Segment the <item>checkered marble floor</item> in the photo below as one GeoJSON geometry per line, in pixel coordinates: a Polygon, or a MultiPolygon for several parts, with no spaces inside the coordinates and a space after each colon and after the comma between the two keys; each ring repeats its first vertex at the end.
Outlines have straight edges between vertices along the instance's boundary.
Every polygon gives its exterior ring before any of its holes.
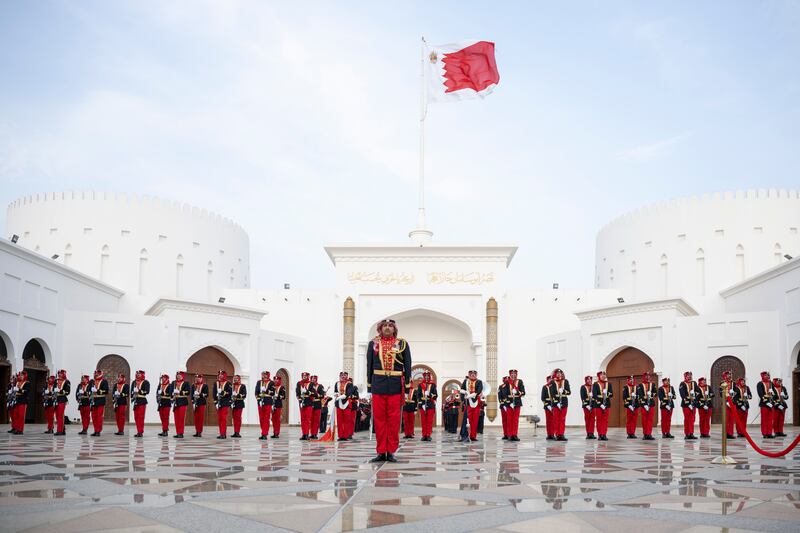
{"type": "MultiPolygon", "coordinates": [[[[28,426],[24,437],[0,433],[0,531],[152,531],[282,531],[309,532],[372,531],[523,532],[540,530],[621,532],[800,531],[800,447],[787,457],[772,460],[754,453],[741,438],[730,443],[729,453],[740,462],[734,466],[711,465],[710,460],[720,454],[720,440],[628,441],[621,430],[612,430],[609,442],[587,441],[577,428],[568,432],[569,442],[549,442],[527,430],[521,443],[504,442],[492,428],[477,443],[457,444],[452,435],[435,432],[433,442],[401,441],[397,464],[369,464],[375,450],[367,435],[358,433],[355,441],[331,444],[298,441],[298,428],[288,428],[278,440],[257,441],[257,428],[245,428],[242,439],[215,440],[211,431],[202,439],[187,438],[181,441],[156,436],[158,428],[147,427],[145,439],[114,436],[110,430],[100,438],[80,437],[72,425],[66,438],[42,434],[42,426],[28,426]]],[[[799,431],[791,427],[787,438],[767,442],[768,449],[783,448],[799,431]]]]}

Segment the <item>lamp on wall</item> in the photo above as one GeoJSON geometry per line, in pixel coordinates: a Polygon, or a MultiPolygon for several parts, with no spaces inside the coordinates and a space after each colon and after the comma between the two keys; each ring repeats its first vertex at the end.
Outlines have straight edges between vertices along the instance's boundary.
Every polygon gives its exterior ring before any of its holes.
{"type": "Polygon", "coordinates": [[[10,239],[12,243],[17,243],[19,238],[20,237],[16,234],[14,234],[10,239]]]}
{"type": "Polygon", "coordinates": [[[220,297],[218,300],[219,303],[225,303],[226,298],[224,297],[220,297]]]}
{"type": "Polygon", "coordinates": [[[51,257],[52,260],[57,260],[59,256],[59,254],[53,254],[51,257]]]}
{"type": "MultiPolygon", "coordinates": [[[[793,258],[792,256],[788,254],[784,254],[784,258],[788,260],[792,260],[793,258]]],[[[12,241],[15,242],[17,241],[12,241]]]]}
{"type": "Polygon", "coordinates": [[[617,298],[618,303],[624,303],[624,298],[620,297],[617,298]]]}
{"type": "Polygon", "coordinates": [[[290,284],[288,283],[284,283],[284,290],[290,290],[290,284]]]}
{"type": "Polygon", "coordinates": [[[559,288],[559,284],[557,283],[553,283],[552,287],[553,289],[557,289],[559,288]]]}

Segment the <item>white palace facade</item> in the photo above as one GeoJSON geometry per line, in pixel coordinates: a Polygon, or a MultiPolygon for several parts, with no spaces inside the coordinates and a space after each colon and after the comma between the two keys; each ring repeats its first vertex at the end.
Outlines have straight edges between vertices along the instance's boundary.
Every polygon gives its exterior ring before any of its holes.
{"type": "MultiPolygon", "coordinates": [[[[759,190],[680,199],[640,209],[610,222],[597,234],[594,288],[520,288],[508,286],[507,275],[517,248],[507,244],[465,245],[425,243],[332,245],[325,248],[336,275],[330,288],[320,290],[251,288],[248,233],[232,221],[202,209],[153,198],[111,193],[65,192],[30,195],[12,202],[7,208],[7,239],[0,242],[0,396],[11,373],[25,368],[36,384],[58,369],[66,369],[73,385],[97,366],[112,374],[144,370],[153,385],[162,372],[173,377],[178,368],[213,378],[220,367],[241,375],[251,392],[263,369],[280,373],[291,390],[303,370],[318,374],[322,384],[331,385],[343,368],[351,372],[357,385],[365,382],[364,352],[378,320],[388,316],[397,318],[401,335],[410,341],[416,369],[430,368],[441,386],[450,386],[474,368],[489,385],[488,423],[499,424],[494,393],[509,368],[516,368],[529,389],[522,415],[542,415],[539,392],[544,376],[557,366],[564,369],[576,393],[584,377],[605,369],[616,385],[628,375],[650,371],[678,382],[687,369],[717,385],[724,368],[755,382],[761,369],[783,378],[791,396],[787,421],[799,424],[798,390],[800,374],[800,197],[797,191],[759,190]]],[[[290,424],[299,421],[298,405],[290,399],[284,413],[290,424]]],[[[580,426],[582,419],[578,401],[573,401],[567,423],[580,426]]],[[[257,424],[256,403],[248,403],[243,421],[257,424]]],[[[0,421],[6,421],[5,398],[0,398],[0,421]]],[[[151,404],[147,420],[156,423],[158,414],[151,404]]],[[[620,409],[615,407],[610,423],[618,426],[620,409]]],[[[66,414],[77,418],[77,408],[72,400],[66,414]]],[[[41,409],[31,409],[30,418],[44,417],[41,409]]],[[[208,423],[217,416],[210,408],[208,423]]]]}

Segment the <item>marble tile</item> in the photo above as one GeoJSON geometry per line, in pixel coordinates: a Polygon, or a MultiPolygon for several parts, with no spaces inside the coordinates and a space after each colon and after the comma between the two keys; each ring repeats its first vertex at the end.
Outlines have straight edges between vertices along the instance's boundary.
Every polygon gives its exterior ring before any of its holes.
{"type": "Polygon", "coordinates": [[[108,434],[96,439],[71,434],[58,440],[33,430],[20,437],[0,432],[0,531],[158,531],[235,529],[236,533],[267,530],[334,533],[387,527],[391,530],[522,532],[538,530],[604,532],[643,531],[654,533],[732,531],[796,531],[800,518],[800,450],[779,461],[759,456],[739,440],[729,444],[729,451],[740,463],[734,466],[712,465],[711,460],[721,452],[718,439],[696,442],[627,440],[619,428],[609,431],[609,442],[584,441],[578,428],[568,431],[569,442],[550,442],[528,435],[519,443],[502,442],[498,431],[490,428],[478,443],[462,444],[437,429],[433,442],[401,441],[398,463],[371,464],[375,443],[362,434],[345,443],[300,442],[297,428],[287,428],[279,440],[259,441],[256,427],[243,428],[243,439],[218,441],[211,436],[180,441],[156,437],[157,428],[149,426],[143,439],[108,434]]]}

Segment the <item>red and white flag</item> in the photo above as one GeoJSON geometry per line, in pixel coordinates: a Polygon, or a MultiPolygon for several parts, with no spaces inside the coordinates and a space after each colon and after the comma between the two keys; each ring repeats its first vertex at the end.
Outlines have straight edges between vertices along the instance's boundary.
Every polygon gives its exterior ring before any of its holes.
{"type": "Polygon", "coordinates": [[[428,102],[443,102],[486,97],[500,81],[495,59],[495,46],[493,42],[472,40],[457,43],[433,46],[428,44],[425,62],[428,66],[428,85],[427,98],[428,102]]]}

